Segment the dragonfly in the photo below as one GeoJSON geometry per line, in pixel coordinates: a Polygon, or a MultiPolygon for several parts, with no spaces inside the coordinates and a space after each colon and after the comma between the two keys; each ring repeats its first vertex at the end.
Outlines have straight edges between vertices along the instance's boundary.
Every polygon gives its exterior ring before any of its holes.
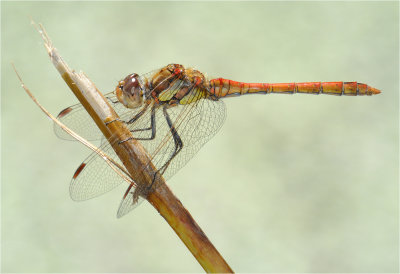
{"type": "MultiPolygon", "coordinates": [[[[355,96],[380,94],[380,90],[363,83],[353,82],[314,82],[292,83],[252,83],[240,82],[222,78],[209,79],[201,72],[193,68],[187,68],[179,64],[170,64],[164,67],[142,75],[134,73],[130,74],[120,81],[113,92],[106,94],[106,98],[113,107],[120,117],[119,121],[125,123],[132,134],[132,138],[139,140],[150,156],[152,164],[156,167],[158,174],[163,176],[167,180],[173,176],[179,170],[198,152],[200,148],[216,134],[222,126],[226,117],[226,108],[222,99],[249,94],[321,94],[355,96]]],[[[70,193],[72,200],[83,201],[102,195],[126,181],[117,174],[96,152],[92,152],[75,171],[70,186],[70,193]]],[[[57,118],[78,134],[90,141],[102,139],[102,134],[80,103],[66,108],[60,112],[57,118]]],[[[131,197],[138,197],[133,184],[129,184],[120,203],[117,214],[118,218],[124,216],[139,204],[144,198],[136,199],[131,197]]],[[[100,149],[120,164],[119,169],[124,167],[109,142],[103,138],[100,149]]],[[[55,124],[55,133],[60,138],[68,140],[74,139],[55,124]]]]}

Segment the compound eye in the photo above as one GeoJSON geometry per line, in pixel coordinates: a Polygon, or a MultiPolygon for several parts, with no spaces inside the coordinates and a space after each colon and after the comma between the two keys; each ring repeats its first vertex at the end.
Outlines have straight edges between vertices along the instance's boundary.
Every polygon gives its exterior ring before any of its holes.
{"type": "Polygon", "coordinates": [[[133,95],[136,89],[139,88],[140,90],[140,84],[138,79],[139,75],[135,73],[129,75],[123,80],[124,84],[121,88],[121,85],[120,88],[125,92],[127,92],[133,95]]]}

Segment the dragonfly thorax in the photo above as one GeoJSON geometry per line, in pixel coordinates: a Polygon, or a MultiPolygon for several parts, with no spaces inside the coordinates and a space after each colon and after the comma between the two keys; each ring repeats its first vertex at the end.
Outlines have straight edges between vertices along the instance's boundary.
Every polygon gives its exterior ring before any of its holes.
{"type": "Polygon", "coordinates": [[[125,107],[133,109],[139,107],[143,105],[144,97],[143,87],[139,79],[139,75],[134,73],[125,77],[125,79],[119,82],[116,88],[116,95],[118,99],[125,107]]]}

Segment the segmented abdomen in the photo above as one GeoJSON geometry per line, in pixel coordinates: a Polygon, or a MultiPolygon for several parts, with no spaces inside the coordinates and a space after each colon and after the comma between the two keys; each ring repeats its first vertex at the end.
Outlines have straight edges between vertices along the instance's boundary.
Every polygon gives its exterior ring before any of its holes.
{"type": "Polygon", "coordinates": [[[319,94],[342,95],[354,96],[359,95],[370,95],[379,94],[380,90],[374,88],[366,84],[354,82],[316,82],[294,83],[249,83],[239,82],[221,78],[219,78],[210,80],[210,88],[209,92],[216,97],[222,97],[237,96],[245,94],[262,93],[266,94],[271,93],[278,93],[291,94],[298,93],[319,94]]]}

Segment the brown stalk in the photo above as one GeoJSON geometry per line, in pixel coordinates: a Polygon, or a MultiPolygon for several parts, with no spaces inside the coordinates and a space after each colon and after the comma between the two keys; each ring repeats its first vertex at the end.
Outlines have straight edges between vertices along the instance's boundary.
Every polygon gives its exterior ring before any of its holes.
{"type": "MultiPolygon", "coordinates": [[[[217,272],[232,273],[232,270],[195,221],[179,200],[170,190],[161,176],[156,176],[156,187],[146,192],[138,193],[146,198],[149,202],[160,214],[168,223],[187,247],[206,272],[217,272]]],[[[118,121],[107,124],[106,123],[119,118],[117,114],[109,104],[108,102],[84,73],[78,73],[70,69],[53,46],[43,27],[40,24],[38,30],[42,37],[46,48],[52,62],[61,75],[64,80],[78,99],[88,112],[106,138],[112,143],[116,144],[120,141],[125,140],[132,135],[124,123],[118,121]]],[[[153,165],[149,165],[150,157],[140,143],[134,139],[132,139],[119,145],[114,145],[113,148],[132,178],[135,178],[135,182],[139,189],[146,189],[151,185],[154,175],[157,171],[153,165]]]]}

